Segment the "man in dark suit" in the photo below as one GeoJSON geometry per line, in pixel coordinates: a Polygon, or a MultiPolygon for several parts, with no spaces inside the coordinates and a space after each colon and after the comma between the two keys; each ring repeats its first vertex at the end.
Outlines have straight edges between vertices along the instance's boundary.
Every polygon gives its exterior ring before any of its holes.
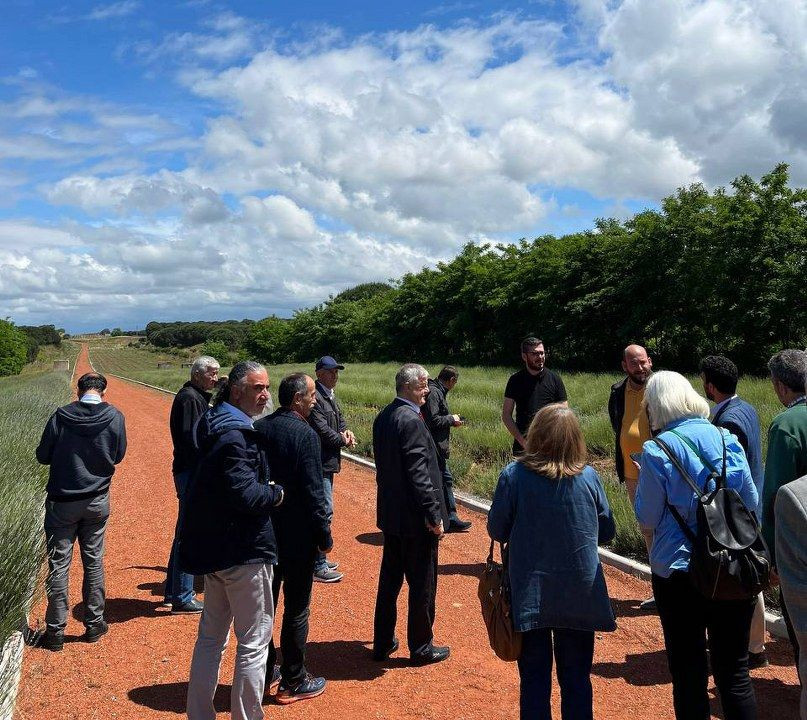
{"type": "Polygon", "coordinates": [[[428,373],[421,365],[405,364],[396,375],[396,398],[378,414],[373,425],[373,446],[377,472],[377,525],[383,533],[384,543],[375,611],[373,657],[382,662],[398,649],[399,643],[394,633],[397,616],[396,603],[404,578],[409,586],[407,639],[412,664],[428,664],[448,659],[450,652],[448,646],[434,646],[433,639],[437,579],[438,543],[449,521],[442,490],[442,477],[435,445],[420,411],[428,392],[428,373]]]}
{"type": "MultiPolygon", "coordinates": [[[[715,403],[711,416],[713,424],[726,429],[737,437],[746,454],[752,477],[760,499],[758,508],[752,508],[761,519],[761,500],[763,489],[764,473],[761,447],[760,424],[757,412],[751,405],[737,395],[738,373],[736,365],[725,356],[709,356],[700,361],[700,374],[706,398],[715,403]]],[[[769,665],[765,650],[765,612],[763,594],[759,593],[751,625],[749,640],[749,670],[769,665]]]]}
{"type": "MultiPolygon", "coordinates": [[[[315,364],[316,376],[316,401],[308,418],[309,423],[319,437],[321,445],[321,455],[325,495],[328,508],[329,520],[333,518],[333,476],[341,470],[341,447],[355,447],[355,437],[347,427],[342,411],[334,395],[334,389],[338,381],[339,371],[345,368],[330,356],[323,356],[315,364]]],[[[315,582],[332,583],[340,581],[344,574],[337,571],[338,563],[329,561],[323,552],[316,559],[313,578],[315,582]]]]}
{"type": "Polygon", "coordinates": [[[280,640],[282,663],[279,669],[275,668],[276,653],[274,643],[270,644],[266,669],[267,685],[271,688],[278,684],[276,699],[282,705],[321,695],[327,682],[321,677],[312,677],[305,669],[305,648],[308,634],[314,563],[318,552],[328,553],[333,545],[323,483],[320,440],[307,421],[316,400],[314,380],[301,372],[284,377],[278,388],[279,410],[255,423],[255,429],[262,436],[267,454],[271,481],[284,486],[284,502],[273,514],[272,518],[278,545],[278,563],[272,585],[276,605],[283,581],[284,607],[280,640]]]}
{"type": "Polygon", "coordinates": [[[428,379],[429,392],[422,410],[424,418],[435,442],[443,483],[444,498],[449,516],[449,522],[445,532],[467,532],[471,526],[471,522],[461,520],[457,515],[455,498],[453,492],[453,477],[448,467],[448,460],[450,453],[450,428],[462,426],[463,422],[459,415],[451,414],[447,401],[447,395],[458,383],[458,370],[452,366],[445,366],[440,372],[436,380],[428,379]]]}

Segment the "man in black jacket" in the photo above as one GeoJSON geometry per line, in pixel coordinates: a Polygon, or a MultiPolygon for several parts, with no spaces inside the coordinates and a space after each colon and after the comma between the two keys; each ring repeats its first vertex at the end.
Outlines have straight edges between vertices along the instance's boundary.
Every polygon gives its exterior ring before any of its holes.
{"type": "Polygon", "coordinates": [[[176,545],[184,507],[184,496],[197,453],[193,435],[196,424],[209,407],[212,390],[218,380],[219,364],[213,357],[201,356],[195,360],[191,367],[190,380],[184,384],[175,397],[171,409],[169,424],[173,445],[173,461],[172,470],[178,502],[178,517],[168,563],[164,594],[165,604],[172,606],[172,613],[199,613],[202,609],[202,603],[195,599],[193,591],[193,576],[177,567],[176,558],[176,545]]]}
{"type": "Polygon", "coordinates": [[[279,410],[255,423],[267,451],[272,479],[284,487],[285,503],[273,515],[278,542],[279,560],[273,587],[273,597],[278,600],[281,581],[283,585],[284,608],[280,640],[282,664],[278,671],[275,667],[276,654],[274,644],[270,645],[266,673],[270,686],[279,683],[276,698],[278,703],[287,704],[319,695],[325,690],[325,678],[311,676],[305,668],[305,649],[308,633],[314,562],[318,552],[328,553],[333,545],[324,486],[319,438],[307,421],[316,400],[315,382],[301,372],[283,378],[278,389],[279,410]]]}
{"type": "Polygon", "coordinates": [[[438,375],[437,380],[428,379],[429,392],[422,410],[423,416],[435,442],[440,469],[442,474],[444,498],[450,520],[445,532],[467,532],[471,526],[471,522],[462,520],[457,516],[456,503],[453,492],[453,477],[447,464],[450,453],[450,431],[452,427],[462,426],[463,422],[459,415],[450,412],[447,402],[447,393],[456,386],[458,379],[458,372],[454,366],[445,366],[438,375]]]}
{"type": "Polygon", "coordinates": [[[450,657],[449,647],[433,645],[433,629],[437,582],[438,542],[448,521],[442,487],[442,478],[435,445],[421,414],[421,409],[428,391],[428,374],[421,365],[405,364],[396,375],[396,398],[378,414],[373,425],[373,445],[377,474],[377,526],[383,532],[384,542],[374,620],[373,658],[382,662],[400,647],[394,633],[397,618],[396,603],[404,578],[409,586],[407,636],[410,658],[415,665],[438,662],[450,657]]]}
{"type": "Polygon", "coordinates": [[[95,642],[109,630],[104,617],[105,597],[103,555],[105,531],[109,515],[109,488],[116,466],[124,457],[127,445],[124,417],[117,409],[102,400],[108,385],[105,377],[97,373],[87,373],[77,380],[78,401],[60,408],[49,418],[35,455],[39,462],[50,466],[44,522],[48,559],[46,631],[39,644],[52,651],[62,651],[68,611],[68,577],[74,542],[78,539],[84,570],[82,592],[84,603],[85,642],[95,642]]]}
{"type": "MultiPolygon", "coordinates": [[[[355,437],[347,427],[341,408],[335,398],[334,389],[338,381],[339,370],[344,370],[344,366],[340,364],[331,356],[323,356],[315,364],[316,376],[316,401],[307,420],[319,437],[321,445],[321,455],[325,495],[328,508],[329,520],[333,518],[333,476],[341,470],[341,447],[355,447],[355,437]]],[[[325,583],[338,582],[344,576],[337,571],[338,563],[329,561],[324,553],[318,553],[314,569],[314,581],[325,583]]]]}
{"type": "Polygon", "coordinates": [[[273,628],[274,608],[271,587],[277,552],[270,511],[283,501],[283,487],[268,482],[268,466],[252,418],[262,413],[268,399],[268,375],[259,363],[248,361],[236,364],[216,398],[216,404],[199,421],[196,435],[200,454],[185,495],[186,507],[177,548],[177,559],[188,572],[205,575],[205,601],[192,658],[187,700],[188,720],[208,720],[216,715],[214,701],[221,661],[232,623],[237,642],[236,658],[231,693],[231,715],[242,720],[262,720],[266,659],[273,628]]]}

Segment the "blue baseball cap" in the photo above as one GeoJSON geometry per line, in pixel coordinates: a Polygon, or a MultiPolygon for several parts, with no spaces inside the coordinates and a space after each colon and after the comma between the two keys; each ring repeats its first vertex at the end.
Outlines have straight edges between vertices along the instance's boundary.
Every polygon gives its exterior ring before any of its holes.
{"type": "Polygon", "coordinates": [[[337,361],[331,356],[322,356],[316,363],[315,367],[315,371],[318,371],[322,369],[329,370],[334,369],[343,370],[345,369],[343,365],[337,363],[337,361]]]}

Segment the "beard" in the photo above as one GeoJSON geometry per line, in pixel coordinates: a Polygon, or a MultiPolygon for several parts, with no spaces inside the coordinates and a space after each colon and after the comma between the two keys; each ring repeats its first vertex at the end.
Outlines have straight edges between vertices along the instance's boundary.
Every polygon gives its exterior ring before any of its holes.
{"type": "Polygon", "coordinates": [[[539,372],[543,369],[545,364],[545,360],[535,360],[528,357],[526,361],[526,365],[528,369],[534,372],[539,372]]]}
{"type": "Polygon", "coordinates": [[[632,380],[635,385],[644,386],[651,373],[649,370],[645,372],[631,373],[627,373],[629,378],[632,380]]]}

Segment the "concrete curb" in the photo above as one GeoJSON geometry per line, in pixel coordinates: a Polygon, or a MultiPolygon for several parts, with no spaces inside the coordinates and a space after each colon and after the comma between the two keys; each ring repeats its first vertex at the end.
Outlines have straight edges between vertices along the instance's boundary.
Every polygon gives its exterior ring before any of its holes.
{"type": "MultiPolygon", "coordinates": [[[[651,570],[649,566],[640,562],[617,554],[605,548],[597,548],[602,563],[616,568],[623,572],[648,582],[651,578],[651,570]]],[[[454,494],[457,503],[468,509],[481,514],[487,515],[491,505],[490,501],[456,490],[454,494]]],[[[789,639],[783,617],[766,611],[765,617],[767,631],[780,638],[789,639]]],[[[343,452],[342,457],[362,466],[375,470],[375,466],[373,462],[359,456],[343,452]]]]}
{"type": "Polygon", "coordinates": [[[24,643],[21,632],[17,631],[9,636],[0,653],[0,720],[12,720],[21,674],[24,643]]]}

